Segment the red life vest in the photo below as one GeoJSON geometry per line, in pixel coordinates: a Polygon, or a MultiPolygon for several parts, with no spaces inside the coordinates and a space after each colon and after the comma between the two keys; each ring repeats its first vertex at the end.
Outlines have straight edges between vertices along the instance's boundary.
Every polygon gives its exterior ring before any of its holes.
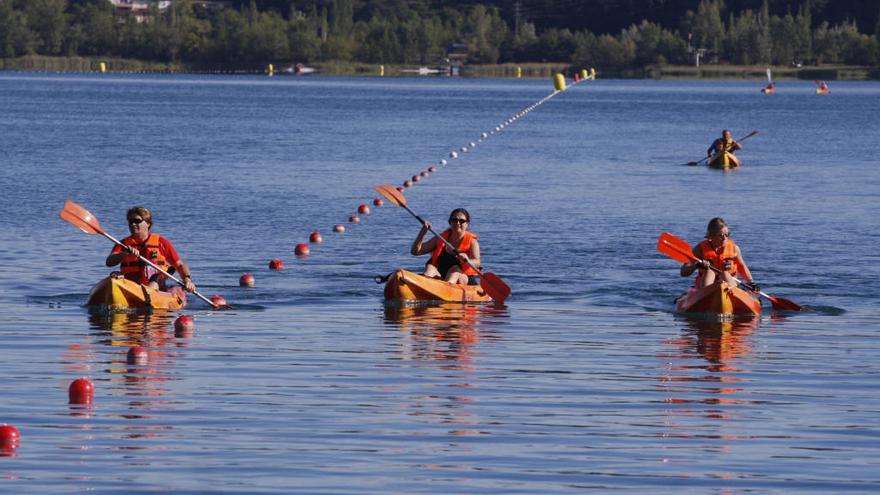
{"type": "MultiPolygon", "coordinates": [[[[466,230],[460,243],[456,248],[457,252],[467,253],[470,251],[471,245],[473,240],[477,240],[478,236],[466,230]]],[[[428,263],[438,267],[438,262],[441,255],[446,246],[446,244],[440,241],[434,251],[431,258],[428,263]]],[[[459,260],[457,260],[462,272],[469,276],[475,276],[479,274],[466,263],[459,260]]],[[[442,238],[448,240],[452,232],[448,229],[440,234],[442,238]]]]}
{"type": "MultiPolygon", "coordinates": [[[[727,239],[723,243],[720,253],[713,248],[708,240],[701,241],[697,246],[701,254],[701,258],[711,263],[711,265],[730,274],[731,276],[736,277],[738,272],[739,267],[736,254],[737,247],[734,241],[727,239]]],[[[701,287],[702,279],[705,271],[701,269],[698,272],[695,283],[695,287],[701,287]]]]}
{"type": "MultiPolygon", "coordinates": [[[[124,245],[136,248],[142,256],[161,268],[168,272],[170,267],[168,261],[162,252],[160,244],[160,236],[152,232],[143,243],[132,237],[127,237],[121,241],[124,245]]],[[[149,266],[138,258],[131,255],[124,251],[126,254],[121,263],[121,272],[126,278],[137,282],[143,284],[149,283],[148,270],[149,266]]]]}

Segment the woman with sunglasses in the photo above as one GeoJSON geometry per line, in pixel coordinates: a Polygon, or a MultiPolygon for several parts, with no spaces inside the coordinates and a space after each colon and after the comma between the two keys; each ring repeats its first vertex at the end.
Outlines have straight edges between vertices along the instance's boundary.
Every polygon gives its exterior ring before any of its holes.
{"type": "Polygon", "coordinates": [[[155,289],[166,290],[166,277],[152,267],[140,260],[137,256],[142,256],[169,273],[179,272],[185,285],[186,290],[192,292],[196,290],[189,268],[180,258],[172,244],[166,239],[158,234],[149,232],[152,225],[152,214],[147,208],[140,206],[129,208],[127,215],[127,222],[131,235],[121,240],[126,248],[116,245],[106,260],[106,265],[110,267],[121,263],[121,271],[124,277],[128,279],[155,289]]]}
{"type": "Polygon", "coordinates": [[[431,227],[430,222],[425,222],[411,248],[411,254],[417,257],[432,252],[430,260],[426,263],[424,275],[431,278],[438,278],[454,284],[477,285],[476,272],[468,263],[480,268],[480,249],[476,235],[468,230],[471,215],[463,208],[459,208],[452,211],[449,217],[450,228],[439,234],[452,245],[456,247],[455,251],[450,250],[447,245],[435,237],[425,243],[421,242],[431,227]]]}
{"type": "Polygon", "coordinates": [[[700,261],[684,263],[680,270],[681,276],[686,277],[691,275],[694,271],[698,271],[695,283],[697,289],[722,281],[733,287],[738,287],[737,275],[741,274],[748,282],[755,284],[750,271],[744,260],[740,249],[730,237],[729,226],[723,218],[716,217],[709,222],[704,240],[694,246],[692,252],[700,261]],[[709,268],[710,265],[719,269],[722,273],[717,273],[709,268]]]}

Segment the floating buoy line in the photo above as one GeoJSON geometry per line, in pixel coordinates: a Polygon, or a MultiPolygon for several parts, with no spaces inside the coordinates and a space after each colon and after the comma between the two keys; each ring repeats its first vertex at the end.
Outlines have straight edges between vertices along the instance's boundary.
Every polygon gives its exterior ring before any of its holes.
{"type": "MultiPolygon", "coordinates": [[[[448,156],[437,161],[436,166],[432,165],[404,179],[396,189],[400,192],[413,187],[422,180],[439,171],[441,167],[445,167],[455,160],[461,158],[491,137],[500,133],[515,122],[521,119],[553,98],[567,90],[566,81],[564,74],[556,74],[553,79],[554,90],[546,96],[529,105],[520,111],[515,113],[489,130],[481,132],[476,140],[468,142],[459,148],[449,151],[448,156]]],[[[297,258],[305,258],[309,256],[313,248],[323,240],[320,231],[314,230],[310,234],[308,243],[295,243],[294,253],[297,258]]],[[[349,216],[347,223],[351,225],[359,224],[362,216],[370,215],[370,209],[366,202],[358,205],[355,213],[349,216]]],[[[595,69],[584,69],[579,73],[575,72],[571,86],[579,84],[597,78],[595,69]]],[[[284,263],[281,258],[274,258],[269,263],[269,268],[274,271],[284,270],[284,263]]],[[[338,234],[343,234],[346,230],[345,222],[333,225],[332,231],[338,234]]],[[[372,205],[378,208],[384,205],[382,198],[377,197],[372,199],[372,205]]],[[[248,285],[239,284],[243,287],[254,287],[252,276],[248,285]]]]}

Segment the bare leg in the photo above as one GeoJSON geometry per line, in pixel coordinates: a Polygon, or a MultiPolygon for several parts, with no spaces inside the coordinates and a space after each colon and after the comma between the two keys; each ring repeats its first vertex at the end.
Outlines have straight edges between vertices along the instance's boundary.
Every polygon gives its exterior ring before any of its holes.
{"type": "Polygon", "coordinates": [[[442,278],[436,266],[428,264],[425,268],[423,275],[430,278],[435,278],[439,279],[442,278]]]}
{"type": "Polygon", "coordinates": [[[461,271],[460,267],[456,266],[451,268],[448,272],[446,276],[446,281],[452,283],[457,284],[461,284],[466,285],[468,282],[468,276],[461,271]]]}

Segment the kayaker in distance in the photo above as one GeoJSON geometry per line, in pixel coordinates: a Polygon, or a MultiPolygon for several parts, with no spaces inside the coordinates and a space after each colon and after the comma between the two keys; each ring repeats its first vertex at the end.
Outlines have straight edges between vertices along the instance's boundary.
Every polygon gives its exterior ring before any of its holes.
{"type": "Polygon", "coordinates": [[[196,290],[189,268],[180,258],[172,244],[166,239],[158,234],[149,232],[152,226],[152,216],[150,211],[142,206],[134,206],[127,211],[127,222],[131,235],[121,240],[126,248],[116,245],[106,259],[106,265],[110,267],[121,263],[121,272],[125,278],[150,287],[154,289],[166,290],[166,277],[152,267],[138,259],[139,254],[163,269],[173,274],[175,270],[179,272],[185,285],[186,290],[192,292],[196,290]]]}
{"type": "Polygon", "coordinates": [[[432,257],[426,264],[423,274],[431,278],[439,278],[451,283],[470,285],[477,285],[476,272],[467,264],[467,260],[475,266],[480,267],[480,249],[477,235],[468,231],[470,220],[470,214],[463,208],[459,208],[452,211],[449,217],[450,228],[439,234],[452,245],[456,247],[456,252],[451,252],[447,246],[436,237],[425,243],[421,242],[431,227],[430,221],[425,223],[411,246],[411,254],[417,256],[432,253],[432,257]]]}
{"type": "Polygon", "coordinates": [[[748,282],[755,284],[750,271],[744,260],[740,249],[730,237],[729,226],[723,218],[716,217],[709,222],[704,240],[692,248],[692,253],[701,261],[684,263],[680,269],[681,276],[686,277],[699,270],[694,284],[697,289],[722,281],[733,287],[737,287],[739,283],[736,275],[741,274],[748,282]],[[721,275],[723,279],[719,278],[717,273],[709,269],[709,265],[713,266],[722,271],[721,275]]]}
{"type": "MultiPolygon", "coordinates": [[[[738,167],[742,164],[734,155],[735,150],[741,149],[743,147],[731,137],[731,133],[728,129],[724,129],[721,138],[716,139],[708,149],[707,152],[707,157],[713,157],[713,155],[720,155],[724,153],[729,153],[728,157],[733,167],[738,167]]],[[[710,158],[710,162],[714,161],[710,158]]]]}

